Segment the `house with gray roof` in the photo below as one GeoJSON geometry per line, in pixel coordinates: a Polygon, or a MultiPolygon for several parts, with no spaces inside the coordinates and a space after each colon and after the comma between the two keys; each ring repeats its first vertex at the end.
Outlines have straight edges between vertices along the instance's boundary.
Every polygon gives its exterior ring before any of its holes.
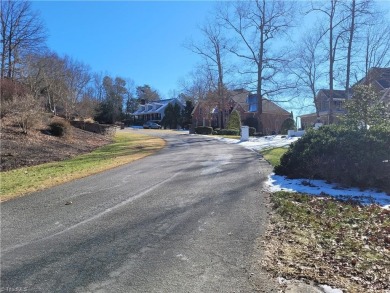
{"type": "Polygon", "coordinates": [[[135,120],[142,121],[149,121],[151,120],[159,122],[163,119],[165,114],[164,114],[166,107],[170,104],[174,105],[178,104],[182,110],[184,107],[183,103],[178,99],[176,98],[172,98],[174,99],[161,100],[141,103],[136,111],[130,115],[134,116],[135,120]]]}
{"type": "MultiPolygon", "coordinates": [[[[329,118],[330,96],[330,90],[324,89],[320,89],[317,94],[316,98],[316,102],[318,106],[318,113],[312,113],[304,115],[299,116],[301,120],[301,127],[304,129],[312,126],[316,123],[329,124],[329,118]]],[[[333,110],[334,120],[338,121],[339,117],[345,114],[344,102],[347,98],[347,92],[344,90],[333,90],[333,110]]]]}
{"type": "MultiPolygon", "coordinates": [[[[353,93],[353,88],[357,85],[364,84],[372,86],[374,90],[378,93],[382,100],[389,105],[389,112],[390,110],[390,68],[371,68],[365,77],[360,80],[352,87],[350,92],[353,93]]],[[[316,123],[329,124],[330,91],[327,89],[322,89],[317,92],[316,101],[318,108],[318,113],[312,113],[299,116],[301,121],[301,127],[304,128],[311,127],[316,123]]],[[[345,100],[349,98],[345,90],[333,90],[333,113],[335,122],[337,122],[340,117],[346,113],[344,105],[345,100]]]]}

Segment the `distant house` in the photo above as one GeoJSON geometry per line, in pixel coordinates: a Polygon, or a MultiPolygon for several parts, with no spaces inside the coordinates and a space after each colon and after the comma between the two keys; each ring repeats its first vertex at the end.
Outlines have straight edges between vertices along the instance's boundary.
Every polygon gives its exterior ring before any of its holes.
{"type": "MultiPolygon", "coordinates": [[[[288,119],[292,119],[292,113],[289,112],[275,103],[267,99],[263,98],[262,101],[262,106],[261,121],[263,129],[260,131],[264,134],[280,133],[282,126],[283,122],[288,119]]],[[[257,98],[257,94],[250,94],[247,99],[248,109],[244,116],[247,121],[250,116],[252,120],[257,120],[257,105],[258,107],[257,98]]]]}
{"type": "MultiPolygon", "coordinates": [[[[390,68],[371,68],[365,77],[352,86],[350,93],[353,94],[353,88],[357,85],[364,84],[371,85],[380,96],[382,100],[386,102],[389,106],[389,112],[390,110],[390,68]]],[[[318,122],[325,124],[329,124],[329,108],[330,104],[329,102],[330,90],[320,89],[317,94],[316,99],[319,110],[318,117],[317,113],[313,113],[299,116],[301,120],[301,127],[304,128],[311,127],[318,122]]],[[[336,123],[339,117],[345,114],[344,101],[351,97],[347,97],[347,92],[344,90],[333,90],[333,110],[335,121],[336,123]]]]}
{"type": "MultiPolygon", "coordinates": [[[[263,107],[263,111],[261,117],[262,129],[258,129],[257,100],[257,96],[243,89],[239,89],[230,92],[226,101],[225,110],[225,118],[224,125],[226,125],[230,114],[233,110],[237,110],[240,114],[243,125],[251,126],[256,128],[258,132],[265,134],[279,133],[282,125],[285,120],[291,118],[291,113],[287,111],[268,99],[263,99],[262,103],[263,107]]],[[[203,101],[196,104],[192,113],[192,121],[195,127],[198,126],[210,126],[215,128],[218,127],[218,113],[222,111],[218,110],[218,106],[208,101],[203,101]]]]}
{"type": "MultiPolygon", "coordinates": [[[[312,126],[316,123],[329,124],[329,118],[330,96],[330,90],[322,89],[317,92],[316,100],[318,107],[318,117],[317,113],[313,113],[300,116],[301,122],[301,127],[304,129],[312,126]]],[[[340,116],[345,114],[344,103],[347,98],[347,92],[344,90],[333,90],[333,112],[336,122],[340,116]]]]}
{"type": "Polygon", "coordinates": [[[368,73],[367,76],[362,79],[355,84],[356,85],[362,84],[371,85],[381,98],[381,99],[387,103],[390,103],[390,68],[371,68],[368,73]]]}
{"type": "Polygon", "coordinates": [[[161,121],[164,117],[164,112],[166,108],[169,104],[174,104],[172,105],[178,104],[182,110],[184,106],[179,99],[175,98],[172,99],[162,100],[160,100],[147,103],[141,103],[136,111],[131,114],[135,117],[133,118],[138,121],[150,121],[148,120],[161,121]]]}

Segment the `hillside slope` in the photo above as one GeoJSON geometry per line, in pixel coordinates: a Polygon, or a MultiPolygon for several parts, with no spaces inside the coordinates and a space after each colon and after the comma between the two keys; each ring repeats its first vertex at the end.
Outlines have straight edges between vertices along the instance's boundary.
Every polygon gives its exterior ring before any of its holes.
{"type": "Polygon", "coordinates": [[[1,141],[0,154],[1,159],[0,167],[0,171],[6,171],[18,168],[36,165],[53,161],[59,161],[81,154],[89,152],[112,141],[113,138],[89,132],[70,126],[70,134],[65,137],[56,137],[50,134],[46,125],[37,126],[36,129],[31,129],[27,135],[22,133],[20,127],[7,118],[2,118],[0,130],[1,141]]]}

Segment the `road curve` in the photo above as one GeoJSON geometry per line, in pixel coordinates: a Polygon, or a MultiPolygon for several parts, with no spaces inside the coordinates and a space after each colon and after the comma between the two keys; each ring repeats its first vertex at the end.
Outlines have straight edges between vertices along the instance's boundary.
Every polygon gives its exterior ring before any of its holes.
{"type": "Polygon", "coordinates": [[[262,183],[271,170],[268,164],[255,153],[235,145],[224,144],[215,139],[193,135],[169,133],[162,131],[158,134],[168,141],[166,148],[149,157],[115,169],[13,200],[1,204],[1,291],[17,290],[28,292],[277,292],[274,283],[257,265],[262,250],[255,241],[263,235],[267,218],[266,199],[261,193],[262,183]]]}

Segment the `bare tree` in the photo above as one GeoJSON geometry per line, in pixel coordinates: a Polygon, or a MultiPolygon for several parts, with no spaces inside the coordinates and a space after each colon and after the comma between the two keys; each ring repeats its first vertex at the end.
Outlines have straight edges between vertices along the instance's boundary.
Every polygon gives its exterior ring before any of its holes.
{"type": "Polygon", "coordinates": [[[355,28],[356,8],[356,0],[352,0],[351,2],[350,9],[350,16],[351,14],[350,21],[349,31],[348,44],[347,54],[346,77],[346,86],[345,86],[347,93],[347,97],[349,96],[350,80],[351,62],[352,46],[354,38],[355,28]]]}
{"type": "Polygon", "coordinates": [[[134,80],[128,78],[124,81],[126,81],[126,108],[125,110],[126,114],[135,112],[137,109],[139,104],[136,98],[135,97],[135,90],[136,92],[135,84],[134,80]]]}
{"type": "Polygon", "coordinates": [[[248,81],[256,83],[256,91],[258,99],[257,111],[260,123],[260,117],[262,113],[262,99],[286,89],[287,85],[282,85],[281,80],[277,78],[282,72],[287,61],[286,52],[282,52],[276,48],[280,47],[280,41],[286,36],[286,32],[291,28],[294,17],[294,2],[278,0],[269,1],[263,0],[256,0],[254,1],[243,1],[235,2],[231,5],[228,3],[219,9],[219,17],[227,28],[233,31],[237,37],[234,45],[229,48],[232,53],[246,62],[247,68],[239,73],[249,75],[252,79],[254,75],[256,79],[248,81]]]}
{"type": "Polygon", "coordinates": [[[55,53],[51,52],[42,57],[40,66],[42,66],[42,74],[44,82],[44,87],[41,92],[46,96],[47,103],[46,104],[49,110],[55,115],[57,115],[58,108],[62,108],[61,101],[62,97],[67,95],[67,91],[68,91],[65,80],[66,76],[66,66],[64,60],[55,53]]]}
{"type": "Polygon", "coordinates": [[[82,98],[87,88],[87,86],[91,80],[90,67],[81,62],[74,60],[66,55],[64,58],[64,81],[66,85],[67,90],[67,94],[61,96],[62,103],[64,107],[65,115],[68,120],[73,113],[74,115],[75,108],[78,103],[82,98]]]}
{"type": "Polygon", "coordinates": [[[44,81],[42,73],[43,69],[41,63],[42,56],[37,54],[29,54],[23,59],[23,63],[21,66],[21,71],[22,81],[29,91],[34,97],[38,99],[41,95],[41,93],[44,87],[44,81]]]}
{"type": "Polygon", "coordinates": [[[321,46],[321,42],[323,35],[321,28],[312,28],[304,33],[301,38],[297,47],[297,51],[291,65],[291,71],[298,78],[297,85],[298,87],[303,89],[303,91],[308,93],[315,106],[317,117],[319,117],[319,112],[320,106],[316,98],[319,84],[325,75],[324,70],[324,66],[327,60],[323,53],[321,46]]]}
{"type": "Polygon", "coordinates": [[[41,120],[43,111],[42,103],[38,100],[33,95],[29,94],[25,94],[23,99],[15,99],[12,104],[9,108],[13,119],[15,119],[22,131],[22,133],[27,134],[30,129],[41,120]]]}
{"type": "Polygon", "coordinates": [[[54,114],[56,114],[56,110],[61,100],[60,96],[67,94],[67,89],[65,81],[66,75],[66,68],[64,60],[55,53],[47,50],[39,54],[31,54],[23,58],[22,69],[21,71],[23,83],[27,86],[31,94],[38,100],[42,95],[46,100],[46,107],[54,114]]]}
{"type": "Polygon", "coordinates": [[[364,60],[364,72],[366,76],[370,68],[377,67],[386,67],[390,66],[390,22],[383,19],[382,20],[373,22],[367,29],[365,33],[364,42],[365,53],[364,60]]]}
{"type": "Polygon", "coordinates": [[[350,95],[350,89],[352,64],[353,60],[352,61],[353,46],[360,40],[359,36],[362,31],[364,27],[368,25],[368,18],[373,15],[372,6],[372,0],[353,0],[349,1],[346,1],[343,3],[346,16],[346,21],[344,22],[344,26],[346,33],[345,41],[347,45],[346,47],[347,53],[346,61],[345,88],[347,93],[347,97],[351,96],[350,95]]]}
{"type": "Polygon", "coordinates": [[[207,120],[208,120],[210,125],[212,111],[214,110],[219,100],[216,94],[215,89],[215,82],[217,79],[214,73],[208,65],[203,64],[199,64],[195,70],[190,73],[189,77],[186,81],[182,81],[181,84],[183,95],[194,104],[198,103],[197,109],[202,112],[202,116],[207,120]]]}
{"type": "Polygon", "coordinates": [[[214,71],[217,78],[216,86],[215,90],[216,94],[218,113],[218,125],[220,128],[224,128],[226,121],[226,105],[227,93],[224,80],[225,70],[225,65],[227,68],[227,63],[225,59],[227,52],[228,42],[222,31],[222,26],[215,21],[207,20],[205,24],[200,29],[203,36],[203,42],[195,43],[192,41],[187,46],[191,51],[199,55],[204,59],[206,66],[208,66],[210,71],[214,71]]]}
{"type": "Polygon", "coordinates": [[[205,68],[205,66],[198,66],[195,70],[190,73],[188,78],[180,82],[181,90],[185,96],[189,98],[194,104],[199,101],[204,101],[207,94],[213,87],[213,81],[211,81],[212,77],[209,73],[205,68]]]}
{"type": "Polygon", "coordinates": [[[347,32],[343,25],[346,20],[348,16],[344,14],[342,8],[342,4],[343,0],[328,0],[326,3],[322,2],[315,2],[315,4],[311,3],[311,8],[309,12],[318,12],[326,16],[326,22],[324,26],[324,35],[326,36],[328,44],[329,72],[329,112],[328,117],[329,124],[332,124],[334,121],[334,116],[333,93],[334,89],[335,69],[336,54],[339,51],[341,43],[343,37],[347,32]]]}
{"type": "Polygon", "coordinates": [[[84,91],[82,96],[80,100],[76,103],[75,108],[75,112],[77,116],[85,121],[86,119],[90,119],[94,117],[96,113],[96,109],[98,108],[99,103],[98,101],[94,95],[95,91],[93,87],[91,86],[84,91]]]}
{"type": "Polygon", "coordinates": [[[18,1],[8,0],[0,0],[1,42],[1,60],[0,77],[14,78],[15,76],[16,70],[20,62],[21,57],[27,53],[30,53],[37,49],[42,47],[46,38],[46,34],[44,26],[38,14],[32,11],[30,2],[23,0],[18,1]]]}
{"type": "Polygon", "coordinates": [[[94,93],[93,94],[95,98],[96,99],[100,102],[104,100],[103,81],[104,74],[102,73],[94,73],[92,76],[92,81],[93,83],[92,88],[94,89],[94,93]]]}

